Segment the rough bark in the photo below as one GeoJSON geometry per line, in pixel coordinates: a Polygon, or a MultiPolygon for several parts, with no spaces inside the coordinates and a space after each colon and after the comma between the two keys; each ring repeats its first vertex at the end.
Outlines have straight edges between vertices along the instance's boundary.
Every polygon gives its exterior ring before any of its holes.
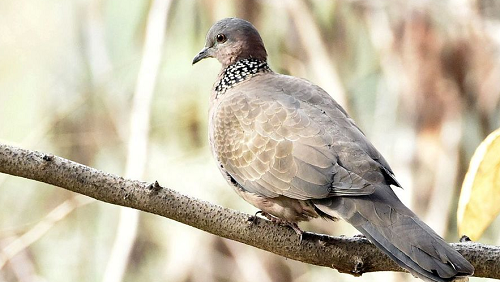
{"type": "MultiPolygon", "coordinates": [[[[219,236],[237,241],[292,259],[316,265],[334,268],[343,273],[349,273],[357,276],[367,272],[382,271],[404,271],[366,239],[357,237],[335,237],[310,233],[305,233],[301,244],[295,232],[290,228],[277,225],[269,221],[233,210],[180,194],[173,190],[160,186],[157,182],[151,183],[127,179],[111,174],[56,156],[0,144],[0,172],[50,184],[112,204],[129,207],[163,216],[219,236]]],[[[500,279],[500,247],[468,242],[451,244],[473,264],[476,270],[474,276],[500,279]]]]}

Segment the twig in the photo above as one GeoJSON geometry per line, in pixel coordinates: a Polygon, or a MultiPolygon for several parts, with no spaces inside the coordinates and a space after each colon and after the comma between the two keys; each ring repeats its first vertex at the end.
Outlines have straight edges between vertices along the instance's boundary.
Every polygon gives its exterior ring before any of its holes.
{"type": "Polygon", "coordinates": [[[335,98],[336,101],[346,109],[349,107],[346,97],[345,90],[343,86],[339,75],[336,69],[336,64],[328,52],[327,47],[323,41],[318,27],[315,22],[311,12],[306,4],[303,0],[292,0],[287,3],[286,7],[291,17],[295,23],[299,38],[304,46],[303,50],[307,53],[311,66],[319,82],[318,84],[323,86],[326,91],[335,98]]]}
{"type": "Polygon", "coordinates": [[[0,270],[4,267],[7,262],[20,252],[35,242],[48,232],[54,225],[54,224],[63,219],[69,214],[77,208],[95,201],[81,195],[77,195],[72,198],[65,201],[50,212],[47,216],[28,231],[10,243],[0,251],[0,270]]]}

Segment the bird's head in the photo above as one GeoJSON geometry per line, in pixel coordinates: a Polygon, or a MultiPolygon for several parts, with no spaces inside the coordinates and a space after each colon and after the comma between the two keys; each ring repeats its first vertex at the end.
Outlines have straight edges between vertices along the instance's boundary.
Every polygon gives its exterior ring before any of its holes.
{"type": "Polygon", "coordinates": [[[192,64],[196,63],[203,59],[210,57],[218,59],[224,68],[242,59],[253,58],[266,61],[267,55],[263,42],[256,28],[249,22],[245,20],[237,18],[226,18],[219,21],[212,26],[207,34],[205,46],[194,58],[192,64]]]}

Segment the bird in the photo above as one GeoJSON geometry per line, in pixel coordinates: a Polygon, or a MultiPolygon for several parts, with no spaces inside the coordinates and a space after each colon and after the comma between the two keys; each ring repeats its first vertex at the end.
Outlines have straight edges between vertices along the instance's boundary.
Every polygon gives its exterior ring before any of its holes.
{"type": "Polygon", "coordinates": [[[216,58],[222,66],[210,96],[209,107],[209,143],[222,175],[239,196],[259,209],[263,215],[280,223],[286,223],[300,233],[297,223],[315,218],[324,218],[330,220],[343,219],[352,225],[400,266],[424,281],[452,281],[466,278],[474,273],[474,267],[399,200],[392,187],[401,187],[388,163],[344,109],[323,89],[307,80],[274,72],[267,63],[267,52],[260,34],[250,22],[237,18],[225,18],[215,23],[207,33],[205,46],[192,60],[193,65],[206,58],[216,58]]]}

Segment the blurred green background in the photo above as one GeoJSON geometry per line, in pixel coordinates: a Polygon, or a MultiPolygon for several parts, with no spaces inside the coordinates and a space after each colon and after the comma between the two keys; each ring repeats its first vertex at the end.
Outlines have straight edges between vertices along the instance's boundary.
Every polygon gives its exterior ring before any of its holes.
{"type": "MultiPolygon", "coordinates": [[[[52,153],[112,173],[148,181],[158,180],[161,185],[223,206],[251,213],[257,211],[237,196],[221,177],[211,156],[207,140],[208,95],[221,67],[216,60],[205,60],[192,68],[191,60],[204,45],[205,35],[212,24],[221,18],[235,16],[250,20],[260,32],[268,49],[270,65],[275,71],[305,78],[321,86],[343,105],[389,162],[405,190],[397,191],[404,202],[448,241],[457,241],[456,208],[461,185],[472,153],[485,136],[500,126],[500,3],[494,0],[398,1],[290,1],[140,0],[125,1],[113,0],[1,0],[0,5],[0,143],[52,153]]],[[[0,174],[0,281],[297,281],[418,281],[407,274],[382,272],[366,274],[357,278],[329,269],[299,263],[238,243],[226,240],[164,218],[94,201],[56,187],[0,174]]],[[[319,220],[300,225],[306,230],[336,235],[355,235],[355,230],[346,224],[319,220]]],[[[479,241],[500,246],[498,219],[479,241]]]]}

